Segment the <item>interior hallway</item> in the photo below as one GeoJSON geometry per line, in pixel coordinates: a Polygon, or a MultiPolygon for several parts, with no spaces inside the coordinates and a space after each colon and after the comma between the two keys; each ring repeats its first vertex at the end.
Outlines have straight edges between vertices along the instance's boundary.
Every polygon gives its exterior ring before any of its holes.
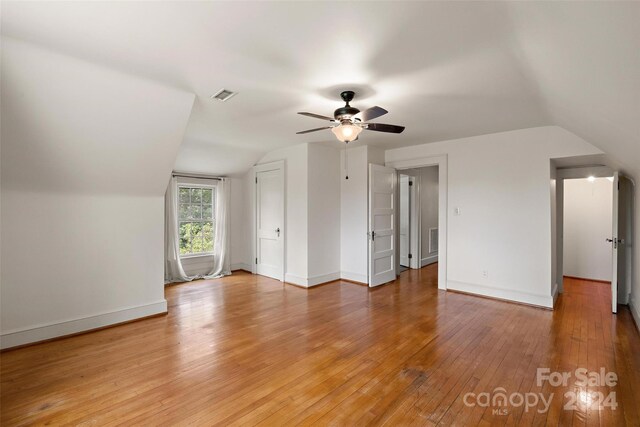
{"type": "Polygon", "coordinates": [[[225,425],[366,424],[472,425],[490,423],[516,425],[546,424],[640,425],[640,337],[626,308],[616,316],[611,315],[606,285],[568,279],[554,311],[436,290],[437,263],[422,269],[405,271],[398,282],[373,289],[349,283],[333,283],[308,290],[240,272],[224,279],[187,283],[166,288],[170,314],[117,327],[1,353],[1,425],[41,423],[69,424],[174,424],[225,425]],[[596,371],[602,366],[619,374],[617,411],[581,408],[575,412],[562,410],[564,388],[540,390],[535,384],[536,367],[565,371],[581,367],[596,371]],[[515,409],[504,415],[492,415],[491,408],[464,406],[463,395],[469,392],[490,392],[501,386],[508,392],[556,392],[548,413],[515,409]]]}

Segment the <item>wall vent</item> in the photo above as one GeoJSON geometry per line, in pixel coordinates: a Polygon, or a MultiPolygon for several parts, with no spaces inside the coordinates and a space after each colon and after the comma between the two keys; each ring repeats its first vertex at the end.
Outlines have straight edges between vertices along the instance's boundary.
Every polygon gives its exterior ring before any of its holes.
{"type": "Polygon", "coordinates": [[[434,254],[438,252],[438,228],[429,228],[429,254],[434,254]]]}
{"type": "Polygon", "coordinates": [[[228,100],[237,94],[237,92],[234,92],[226,89],[222,89],[215,94],[210,97],[214,99],[224,102],[228,100]]]}

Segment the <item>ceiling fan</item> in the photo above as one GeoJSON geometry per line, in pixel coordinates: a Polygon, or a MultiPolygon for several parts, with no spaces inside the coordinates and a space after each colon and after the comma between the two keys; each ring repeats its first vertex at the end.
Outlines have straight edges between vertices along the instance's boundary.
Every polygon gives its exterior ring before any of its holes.
{"type": "Polygon", "coordinates": [[[361,111],[355,107],[351,107],[349,103],[353,100],[355,93],[352,91],[343,91],[340,95],[346,105],[335,110],[334,114],[334,118],[307,112],[300,112],[297,114],[329,121],[334,125],[297,132],[297,134],[304,134],[326,129],[330,129],[340,141],[347,143],[356,140],[363,129],[381,132],[394,133],[402,133],[406,127],[393,125],[367,122],[388,113],[388,111],[382,108],[377,106],[361,111]]]}

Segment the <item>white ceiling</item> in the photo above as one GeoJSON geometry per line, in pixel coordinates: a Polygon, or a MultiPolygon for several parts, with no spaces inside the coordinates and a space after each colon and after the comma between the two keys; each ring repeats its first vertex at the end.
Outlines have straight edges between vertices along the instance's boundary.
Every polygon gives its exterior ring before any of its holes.
{"type": "Polygon", "coordinates": [[[405,125],[406,131],[398,136],[365,131],[360,142],[390,148],[549,124],[561,125],[621,160],[630,169],[640,163],[640,3],[454,2],[255,2],[152,2],[130,3],[106,2],[30,3],[4,2],[1,33],[197,94],[175,169],[225,174],[243,172],[268,150],[305,142],[333,141],[333,135],[328,131],[296,136],[296,131],[323,126],[322,121],[296,115],[297,110],[329,115],[342,104],[338,98],[339,89],[354,87],[361,95],[351,104],[362,109],[378,104],[391,112],[377,122],[405,125]],[[225,104],[208,98],[223,87],[240,93],[225,104]]]}

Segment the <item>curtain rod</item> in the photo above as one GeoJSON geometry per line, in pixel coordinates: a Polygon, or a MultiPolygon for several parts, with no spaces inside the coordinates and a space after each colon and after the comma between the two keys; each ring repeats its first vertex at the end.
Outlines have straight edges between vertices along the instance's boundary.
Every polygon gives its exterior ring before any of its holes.
{"type": "Polygon", "coordinates": [[[194,178],[220,180],[227,177],[222,177],[204,174],[194,173],[190,173],[173,171],[172,174],[173,177],[194,178]]]}

